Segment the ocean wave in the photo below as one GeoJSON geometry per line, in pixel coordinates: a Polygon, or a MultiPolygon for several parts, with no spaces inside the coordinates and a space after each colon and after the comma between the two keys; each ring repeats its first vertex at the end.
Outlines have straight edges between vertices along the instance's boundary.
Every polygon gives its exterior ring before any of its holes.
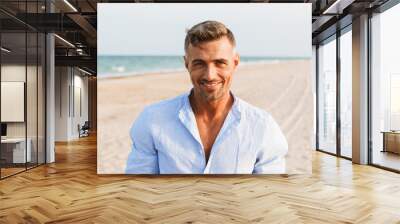
{"type": "Polygon", "coordinates": [[[188,70],[181,68],[178,69],[159,69],[143,71],[137,71],[113,73],[108,72],[106,73],[99,73],[98,76],[99,79],[104,78],[120,77],[133,76],[138,76],[152,74],[167,74],[175,72],[184,72],[188,70]]]}
{"type": "MultiPolygon", "coordinates": [[[[174,72],[185,72],[186,70],[182,61],[182,57],[174,56],[128,56],[124,57],[116,56],[102,56],[97,59],[99,59],[98,78],[120,77],[129,76],[133,76],[158,73],[161,74],[166,74],[174,72]]],[[[275,64],[285,59],[268,58],[242,57],[240,62],[239,67],[244,66],[262,64],[275,64]]]]}

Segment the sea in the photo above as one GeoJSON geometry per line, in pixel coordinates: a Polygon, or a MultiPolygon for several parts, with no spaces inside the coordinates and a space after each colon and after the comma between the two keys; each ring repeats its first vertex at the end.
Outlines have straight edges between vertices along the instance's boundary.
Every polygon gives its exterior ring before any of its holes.
{"type": "MultiPolygon", "coordinates": [[[[143,74],[150,73],[165,73],[177,71],[185,71],[183,56],[121,56],[99,55],[98,57],[97,78],[116,77],[127,76],[143,74]]],[[[260,57],[251,57],[241,56],[241,65],[247,64],[268,63],[275,63],[280,60],[276,58],[260,57]]]]}

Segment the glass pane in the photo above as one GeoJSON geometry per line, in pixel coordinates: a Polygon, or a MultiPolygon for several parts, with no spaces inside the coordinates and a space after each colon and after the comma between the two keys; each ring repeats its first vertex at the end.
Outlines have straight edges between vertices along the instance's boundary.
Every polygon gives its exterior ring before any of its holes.
{"type": "MultiPolygon", "coordinates": [[[[38,137],[37,139],[38,131],[38,87],[38,66],[37,68],[38,60],[38,33],[34,30],[28,30],[27,37],[27,99],[27,141],[29,145],[31,152],[31,157],[30,162],[27,163],[28,168],[32,167],[37,166],[38,162],[38,137]]],[[[39,11],[39,6],[37,1],[27,2],[27,8],[26,12],[29,14],[36,13],[39,11]]],[[[29,19],[34,23],[37,23],[33,19],[38,17],[34,17],[29,19]]]]}
{"type": "Polygon", "coordinates": [[[37,66],[38,60],[37,53],[37,49],[38,41],[36,32],[28,32],[27,35],[27,61],[27,96],[26,94],[27,100],[27,134],[28,152],[30,149],[30,154],[28,154],[30,157],[27,164],[28,168],[33,167],[37,165],[37,134],[38,130],[37,119],[37,102],[37,71],[38,73],[37,66]]]}
{"type": "Polygon", "coordinates": [[[45,55],[46,57],[45,50],[45,35],[39,32],[38,39],[38,163],[41,164],[45,163],[45,55]]]}
{"type": "Polygon", "coordinates": [[[319,64],[319,86],[318,95],[319,119],[318,142],[319,149],[327,152],[336,153],[336,40],[333,40],[324,45],[321,45],[318,50],[319,64]]]}
{"type": "Polygon", "coordinates": [[[398,60],[398,55],[400,51],[400,34],[398,31],[398,26],[400,19],[400,5],[397,5],[392,8],[380,14],[375,15],[372,19],[372,40],[373,48],[372,63],[373,67],[372,74],[372,133],[373,136],[372,143],[372,163],[393,169],[400,170],[400,77],[400,64],[398,60]]]}
{"type": "Polygon", "coordinates": [[[26,73],[26,34],[21,32],[19,33],[3,33],[1,35],[1,46],[3,50],[1,50],[1,108],[1,121],[2,125],[1,154],[2,178],[21,171],[25,170],[26,161],[30,158],[30,151],[26,152],[26,133],[25,110],[26,73]]]}
{"type": "Polygon", "coordinates": [[[340,116],[341,122],[341,155],[351,158],[352,156],[352,35],[351,30],[340,37],[340,61],[341,65],[340,92],[340,108],[341,112],[340,116]]]}
{"type": "Polygon", "coordinates": [[[397,131],[395,130],[400,130],[400,73],[393,73],[391,74],[390,75],[390,130],[397,131]]]}

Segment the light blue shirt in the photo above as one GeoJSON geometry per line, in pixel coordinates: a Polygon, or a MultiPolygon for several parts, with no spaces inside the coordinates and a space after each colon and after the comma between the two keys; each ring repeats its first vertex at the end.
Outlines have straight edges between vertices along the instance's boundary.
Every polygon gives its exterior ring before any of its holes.
{"type": "Polygon", "coordinates": [[[130,133],[132,141],[132,150],[127,160],[126,173],[131,174],[249,174],[253,173],[262,174],[277,174],[286,173],[285,158],[288,148],[287,142],[279,126],[269,114],[263,110],[255,107],[234,96],[234,102],[212,147],[208,162],[206,162],[205,154],[198,130],[196,120],[189,101],[189,92],[175,98],[163,101],[146,107],[133,124],[130,133]]]}

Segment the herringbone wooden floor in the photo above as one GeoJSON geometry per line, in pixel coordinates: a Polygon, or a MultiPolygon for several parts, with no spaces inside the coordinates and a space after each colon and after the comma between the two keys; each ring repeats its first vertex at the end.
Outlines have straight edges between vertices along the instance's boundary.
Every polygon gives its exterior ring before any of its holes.
{"type": "Polygon", "coordinates": [[[144,176],[97,176],[96,171],[96,138],[90,137],[74,142],[57,145],[56,163],[39,167],[24,173],[0,181],[0,223],[173,223],[374,223],[400,223],[400,175],[368,166],[352,165],[350,161],[336,158],[332,156],[316,152],[313,161],[313,174],[309,176],[207,176],[164,176],[160,177],[144,176]]]}

